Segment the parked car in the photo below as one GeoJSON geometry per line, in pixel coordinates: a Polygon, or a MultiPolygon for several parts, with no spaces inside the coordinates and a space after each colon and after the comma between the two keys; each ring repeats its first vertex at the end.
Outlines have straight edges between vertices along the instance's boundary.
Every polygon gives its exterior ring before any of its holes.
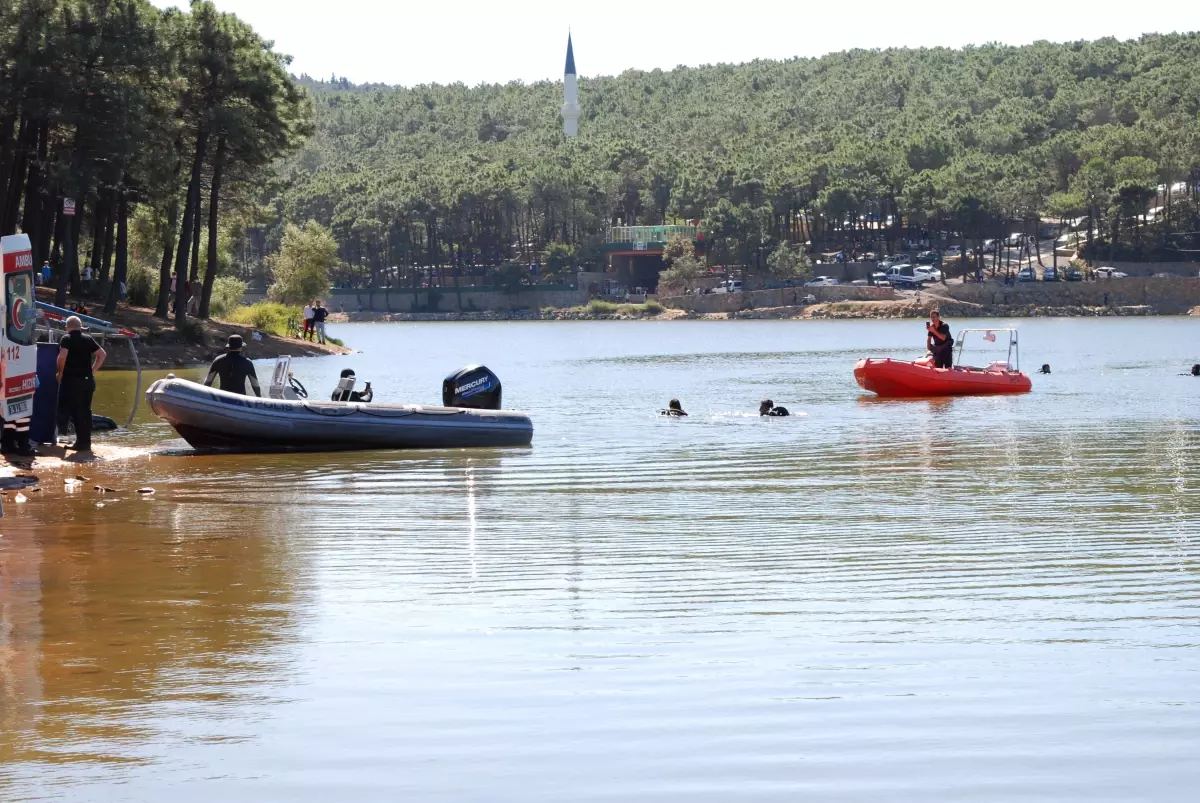
{"type": "Polygon", "coordinates": [[[892,286],[899,286],[918,287],[931,280],[926,272],[917,273],[913,266],[907,264],[890,267],[886,273],[886,279],[892,286]]]}
{"type": "Polygon", "coordinates": [[[986,239],[979,247],[979,251],[986,254],[994,253],[997,248],[997,241],[993,239],[986,239]]]}
{"type": "Polygon", "coordinates": [[[1065,274],[1065,280],[1068,282],[1082,282],[1084,279],[1082,272],[1076,269],[1070,269],[1065,274]]]}
{"type": "Polygon", "coordinates": [[[1014,232],[1007,237],[1004,244],[1009,247],[1017,247],[1022,245],[1026,242],[1028,235],[1018,232],[1014,232]]]}
{"type": "Polygon", "coordinates": [[[1111,267],[1099,267],[1094,269],[1097,278],[1114,279],[1128,278],[1128,274],[1117,270],[1111,267]]]}
{"type": "Polygon", "coordinates": [[[924,281],[933,282],[940,282],[943,277],[943,273],[939,269],[929,266],[914,266],[914,275],[923,277],[924,281]]]}
{"type": "Polygon", "coordinates": [[[1060,281],[1059,272],[1054,266],[1044,268],[1042,280],[1045,282],[1055,282],[1060,281]]]}
{"type": "Polygon", "coordinates": [[[812,287],[835,286],[839,284],[838,279],[826,276],[818,276],[805,283],[805,287],[812,287]]]}
{"type": "Polygon", "coordinates": [[[742,292],[742,280],[725,280],[713,289],[712,293],[716,294],[735,293],[742,292]]]}
{"type": "Polygon", "coordinates": [[[1020,270],[1017,277],[1017,282],[1033,282],[1037,280],[1037,277],[1035,269],[1031,267],[1027,267],[1020,270]]]}
{"type": "Polygon", "coordinates": [[[916,264],[921,265],[933,265],[940,264],[941,260],[941,255],[936,251],[928,250],[919,253],[916,258],[916,264]]]}
{"type": "Polygon", "coordinates": [[[951,245],[946,248],[945,256],[952,258],[956,258],[961,256],[964,251],[960,245],[951,245]]]}
{"type": "Polygon", "coordinates": [[[879,271],[871,273],[871,280],[878,284],[879,283],[888,281],[888,274],[884,271],[879,271]]]}
{"type": "Polygon", "coordinates": [[[909,263],[909,258],[904,255],[890,255],[879,261],[879,267],[885,270],[894,266],[909,263]]]}

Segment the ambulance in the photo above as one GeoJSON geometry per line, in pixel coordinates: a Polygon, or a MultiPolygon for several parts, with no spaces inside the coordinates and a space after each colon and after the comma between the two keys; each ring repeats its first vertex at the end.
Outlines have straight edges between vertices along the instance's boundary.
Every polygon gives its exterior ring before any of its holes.
{"type": "Polygon", "coordinates": [[[3,272],[3,281],[0,285],[0,312],[5,322],[0,331],[0,407],[5,421],[14,421],[31,417],[34,394],[37,388],[37,358],[35,334],[36,314],[34,290],[34,265],[29,238],[25,233],[0,237],[0,260],[3,272]]]}

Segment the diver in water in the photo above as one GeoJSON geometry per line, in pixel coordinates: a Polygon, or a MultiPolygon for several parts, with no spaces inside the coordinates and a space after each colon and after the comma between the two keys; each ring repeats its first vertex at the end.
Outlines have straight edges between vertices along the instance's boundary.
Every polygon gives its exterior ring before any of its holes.
{"type": "Polygon", "coordinates": [[[679,399],[671,399],[668,404],[668,408],[664,410],[660,410],[660,415],[671,417],[687,417],[688,414],[682,409],[679,399]]]}
{"type": "Polygon", "coordinates": [[[1194,364],[1191,369],[1191,375],[1194,376],[1200,377],[1200,364],[1194,364]]]}
{"type": "Polygon", "coordinates": [[[342,369],[339,382],[332,395],[332,401],[339,402],[361,402],[368,403],[372,401],[373,395],[370,382],[366,383],[362,392],[358,392],[354,390],[356,380],[354,371],[350,369],[342,369]]]}
{"type": "Polygon", "coordinates": [[[1050,374],[1051,370],[1049,364],[1043,364],[1039,372],[1043,374],[1050,374]]]}
{"type": "Polygon", "coordinates": [[[780,417],[789,416],[790,414],[786,408],[781,406],[775,406],[770,399],[761,401],[759,411],[760,416],[780,417]]]}

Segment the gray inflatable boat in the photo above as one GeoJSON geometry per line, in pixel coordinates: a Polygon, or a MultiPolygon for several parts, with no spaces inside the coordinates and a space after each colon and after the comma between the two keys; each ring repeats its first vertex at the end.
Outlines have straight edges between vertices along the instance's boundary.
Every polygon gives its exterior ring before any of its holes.
{"type": "Polygon", "coordinates": [[[401,405],[280,398],[262,398],[231,393],[186,380],[170,377],[154,382],[147,390],[147,399],[153,413],[170,424],[193,448],[206,451],[311,451],[526,446],[532,442],[533,424],[524,412],[415,405],[401,405]]]}

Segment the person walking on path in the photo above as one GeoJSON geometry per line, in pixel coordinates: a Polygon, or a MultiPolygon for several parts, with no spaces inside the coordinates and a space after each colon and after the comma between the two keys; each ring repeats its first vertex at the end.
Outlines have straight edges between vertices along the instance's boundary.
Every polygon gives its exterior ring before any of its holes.
{"type": "Polygon", "coordinates": [[[100,369],[106,358],[106,351],[92,338],[84,333],[81,318],[71,315],[66,321],[66,334],[60,341],[60,349],[57,360],[57,378],[59,385],[59,406],[74,425],[76,441],[68,449],[84,452],[91,451],[92,412],[91,408],[95,387],[94,372],[100,369]]]}
{"type": "Polygon", "coordinates": [[[227,351],[215,359],[204,382],[205,386],[212,386],[219,377],[221,390],[247,396],[246,387],[248,381],[256,397],[262,396],[253,363],[241,353],[244,343],[243,338],[239,335],[229,335],[227,342],[227,351]]]}
{"type": "Polygon", "coordinates": [[[312,302],[307,302],[303,309],[303,322],[302,339],[310,340],[313,332],[313,306],[312,302]]]}
{"type": "Polygon", "coordinates": [[[328,311],[323,305],[322,301],[318,298],[313,309],[313,325],[316,331],[317,341],[321,344],[326,344],[325,326],[325,322],[328,315],[328,311]]]}

